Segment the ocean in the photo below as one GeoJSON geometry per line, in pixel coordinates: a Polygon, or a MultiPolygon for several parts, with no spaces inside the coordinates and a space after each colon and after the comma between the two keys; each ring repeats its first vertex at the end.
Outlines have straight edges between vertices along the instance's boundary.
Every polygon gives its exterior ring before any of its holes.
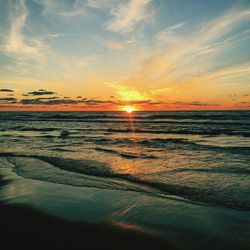
{"type": "Polygon", "coordinates": [[[194,202],[241,210],[250,210],[250,111],[164,111],[160,112],[134,112],[130,114],[123,112],[0,112],[0,153],[1,167],[11,164],[13,172],[25,178],[80,187],[92,187],[102,189],[132,191],[149,194],[155,196],[176,196],[194,202]]]}

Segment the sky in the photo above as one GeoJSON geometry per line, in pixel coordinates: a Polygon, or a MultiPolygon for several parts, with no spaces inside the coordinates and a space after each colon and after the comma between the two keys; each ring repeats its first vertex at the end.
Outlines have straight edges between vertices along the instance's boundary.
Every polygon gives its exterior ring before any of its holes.
{"type": "Polygon", "coordinates": [[[73,110],[121,110],[129,106],[136,110],[250,110],[250,0],[54,0],[0,0],[0,110],[73,110]]]}

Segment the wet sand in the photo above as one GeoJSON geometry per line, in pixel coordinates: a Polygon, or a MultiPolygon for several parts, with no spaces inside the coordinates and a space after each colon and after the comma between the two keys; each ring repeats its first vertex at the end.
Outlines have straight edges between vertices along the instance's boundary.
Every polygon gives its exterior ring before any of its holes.
{"type": "Polygon", "coordinates": [[[145,249],[249,249],[250,244],[250,213],[246,211],[240,211],[190,202],[176,197],[157,197],[153,195],[136,192],[77,187],[28,179],[18,176],[9,169],[1,169],[0,202],[0,208],[2,235],[1,243],[4,249],[14,249],[21,247],[28,249],[103,249],[132,249],[136,248],[145,249]]]}
{"type": "Polygon", "coordinates": [[[4,246],[3,249],[17,249],[17,247],[23,249],[101,249],[105,247],[105,249],[132,249],[135,247],[139,247],[145,249],[178,249],[161,239],[132,230],[123,230],[120,228],[114,226],[103,224],[91,224],[80,222],[72,222],[65,219],[61,219],[54,216],[51,216],[30,208],[20,206],[6,205],[0,205],[2,236],[1,245],[4,246]]]}

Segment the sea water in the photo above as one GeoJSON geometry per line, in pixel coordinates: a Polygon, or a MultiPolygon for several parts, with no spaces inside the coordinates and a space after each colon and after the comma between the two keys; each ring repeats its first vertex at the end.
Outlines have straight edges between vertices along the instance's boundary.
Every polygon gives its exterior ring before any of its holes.
{"type": "Polygon", "coordinates": [[[182,111],[175,112],[134,112],[130,114],[123,112],[0,112],[0,161],[2,167],[10,164],[17,174],[27,178],[76,186],[96,187],[106,189],[128,190],[151,193],[153,195],[173,195],[197,202],[243,210],[250,210],[250,111],[182,111]],[[62,130],[69,132],[62,134],[62,130]]]}

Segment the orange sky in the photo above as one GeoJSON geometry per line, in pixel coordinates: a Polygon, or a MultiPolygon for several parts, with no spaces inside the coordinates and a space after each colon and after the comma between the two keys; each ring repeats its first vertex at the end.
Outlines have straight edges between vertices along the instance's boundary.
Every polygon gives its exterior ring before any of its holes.
{"type": "Polygon", "coordinates": [[[250,14],[250,2],[243,0],[200,1],[196,0],[184,1],[128,0],[117,1],[111,0],[100,1],[90,0],[63,0],[50,2],[45,0],[19,0],[15,1],[4,1],[1,6],[0,21],[2,25],[0,29],[0,111],[15,110],[23,111],[32,110],[48,111],[69,110],[123,110],[125,106],[134,106],[134,110],[250,110],[250,52],[249,48],[250,32],[249,28],[250,14]]]}

